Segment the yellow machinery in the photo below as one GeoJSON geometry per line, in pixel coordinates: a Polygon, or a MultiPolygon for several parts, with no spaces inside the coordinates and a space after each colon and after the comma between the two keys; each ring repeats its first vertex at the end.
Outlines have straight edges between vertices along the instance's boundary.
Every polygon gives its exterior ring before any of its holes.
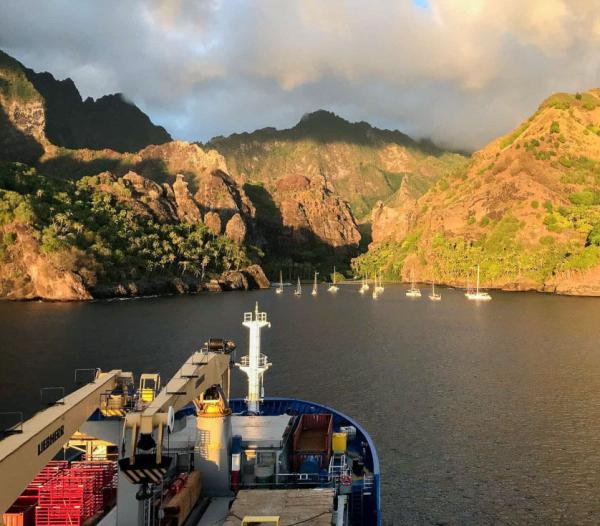
{"type": "Polygon", "coordinates": [[[100,410],[104,417],[123,417],[127,411],[133,407],[134,399],[134,381],[132,372],[121,372],[120,381],[112,391],[102,394],[100,402],[100,410]]]}
{"type": "Polygon", "coordinates": [[[156,374],[144,375],[140,383],[141,408],[134,408],[133,373],[114,370],[107,372],[97,372],[94,381],[83,386],[26,421],[10,435],[0,441],[0,516],[8,509],[29,483],[61,450],[69,440],[96,410],[100,409],[104,416],[124,418],[124,431],[130,433],[131,439],[126,465],[135,465],[137,449],[146,444],[156,451],[152,463],[162,464],[162,440],[166,426],[173,427],[174,413],[197,398],[209,387],[219,384],[227,394],[229,390],[230,360],[229,352],[235,348],[235,343],[228,341],[218,340],[216,344],[209,343],[208,350],[194,353],[160,391],[160,377],[156,374]]]}
{"type": "Polygon", "coordinates": [[[194,400],[196,408],[196,415],[197,435],[195,447],[196,452],[194,466],[202,472],[205,486],[205,494],[212,496],[221,495],[227,493],[230,487],[230,469],[231,457],[229,449],[232,437],[231,420],[231,410],[228,406],[226,397],[220,385],[216,384],[202,392],[198,399],[194,400]]]}
{"type": "Polygon", "coordinates": [[[53,459],[79,427],[84,422],[99,408],[101,397],[105,393],[113,391],[122,380],[123,373],[119,369],[104,373],[98,372],[93,382],[85,385],[23,423],[20,430],[0,441],[0,514],[8,509],[29,483],[49,461],[53,459]]]}
{"type": "Polygon", "coordinates": [[[140,401],[141,399],[142,404],[146,404],[152,402],[157,394],[160,390],[160,374],[149,374],[147,373],[140,376],[139,391],[138,390],[140,401]]]}
{"type": "Polygon", "coordinates": [[[162,449],[163,438],[166,430],[173,431],[174,414],[196,399],[210,387],[217,384],[228,394],[229,388],[231,359],[228,352],[235,348],[232,342],[215,352],[207,350],[194,353],[183,365],[147,406],[140,410],[126,413],[123,430],[126,453],[119,463],[121,470],[130,481],[137,484],[158,483],[170,465],[171,458],[163,458],[162,449]]]}

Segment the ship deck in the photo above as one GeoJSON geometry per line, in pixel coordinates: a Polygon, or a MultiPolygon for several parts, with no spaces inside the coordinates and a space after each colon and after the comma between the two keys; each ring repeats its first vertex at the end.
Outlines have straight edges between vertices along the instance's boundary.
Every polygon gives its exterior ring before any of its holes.
{"type": "Polygon", "coordinates": [[[330,488],[320,488],[316,489],[248,490],[239,491],[222,526],[239,526],[241,518],[248,515],[257,516],[278,516],[281,524],[301,524],[308,526],[329,526],[332,522],[333,512],[334,490],[330,488]]]}

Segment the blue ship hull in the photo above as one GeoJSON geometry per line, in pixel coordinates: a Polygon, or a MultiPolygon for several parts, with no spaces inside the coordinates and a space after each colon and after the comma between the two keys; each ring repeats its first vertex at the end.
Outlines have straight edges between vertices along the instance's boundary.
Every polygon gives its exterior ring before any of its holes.
{"type": "MultiPolygon", "coordinates": [[[[288,414],[293,415],[327,413],[333,414],[334,429],[343,426],[353,426],[357,429],[356,439],[348,444],[349,448],[359,448],[367,469],[373,474],[373,485],[370,495],[361,495],[360,511],[356,510],[353,514],[353,523],[367,526],[381,526],[380,493],[380,466],[375,446],[370,436],[362,426],[350,417],[330,407],[307,401],[289,398],[268,397],[262,402],[260,407],[262,415],[279,415],[288,414]]],[[[247,409],[245,400],[237,398],[228,400],[233,413],[244,413],[247,409]]]]}

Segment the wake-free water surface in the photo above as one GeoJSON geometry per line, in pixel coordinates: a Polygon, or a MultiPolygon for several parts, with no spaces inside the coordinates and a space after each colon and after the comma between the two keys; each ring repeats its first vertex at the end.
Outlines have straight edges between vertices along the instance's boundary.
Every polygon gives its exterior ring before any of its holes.
{"type": "MultiPolygon", "coordinates": [[[[241,325],[242,312],[252,310],[256,300],[269,315],[273,328],[263,331],[263,351],[274,364],[265,377],[265,394],[310,399],[336,408],[361,422],[376,442],[382,468],[382,498],[385,523],[399,524],[600,524],[600,299],[561,297],[537,294],[494,293],[492,302],[483,304],[467,301],[460,290],[440,289],[442,302],[406,298],[404,287],[388,285],[378,300],[358,294],[358,287],[341,285],[338,294],[328,294],[322,285],[317,296],[294,296],[290,287],[281,295],[266,291],[81,303],[0,303],[0,410],[24,410],[28,415],[39,408],[39,388],[47,386],[73,386],[74,368],[96,367],[161,373],[165,380],[210,336],[235,338],[241,351],[247,346],[247,332],[241,325]]],[[[244,377],[234,374],[234,395],[244,395],[244,377]]]]}

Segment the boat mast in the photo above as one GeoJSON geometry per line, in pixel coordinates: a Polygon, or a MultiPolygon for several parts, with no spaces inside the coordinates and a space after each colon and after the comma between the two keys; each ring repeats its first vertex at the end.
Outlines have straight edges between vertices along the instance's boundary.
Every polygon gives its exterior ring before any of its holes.
{"type": "Polygon", "coordinates": [[[241,362],[238,366],[248,377],[248,393],[246,399],[249,412],[258,414],[260,403],[262,399],[261,387],[263,374],[268,370],[271,365],[268,361],[267,356],[260,353],[260,332],[262,328],[272,326],[268,320],[266,312],[259,312],[258,301],[256,304],[254,312],[244,312],[243,325],[249,329],[249,355],[242,357],[241,362]]]}
{"type": "Polygon", "coordinates": [[[479,294],[480,276],[480,267],[478,264],[477,269],[477,281],[476,292],[477,296],[479,294]]]}

